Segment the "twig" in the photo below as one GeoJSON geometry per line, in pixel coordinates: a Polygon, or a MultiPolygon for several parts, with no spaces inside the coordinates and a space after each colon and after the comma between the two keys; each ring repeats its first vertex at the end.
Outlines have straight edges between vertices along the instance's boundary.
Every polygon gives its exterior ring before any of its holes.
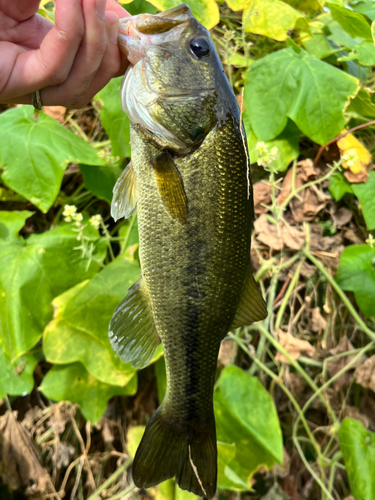
{"type": "Polygon", "coordinates": [[[316,166],[318,161],[320,158],[324,150],[331,145],[347,135],[357,130],[362,129],[369,126],[375,125],[375,120],[368,122],[352,128],[337,136],[333,139],[326,143],[325,145],[321,146],[315,158],[314,162],[314,166],[316,166]]]}
{"type": "Polygon", "coordinates": [[[288,273],[286,280],[283,285],[279,293],[275,299],[273,303],[273,308],[275,308],[279,302],[283,299],[284,295],[289,284],[291,279],[290,275],[288,273]]]}

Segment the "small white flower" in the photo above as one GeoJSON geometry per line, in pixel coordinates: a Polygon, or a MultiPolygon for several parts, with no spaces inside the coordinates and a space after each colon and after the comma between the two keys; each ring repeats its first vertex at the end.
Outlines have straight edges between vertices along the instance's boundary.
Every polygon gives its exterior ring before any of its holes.
{"type": "Polygon", "coordinates": [[[277,147],[273,147],[270,152],[268,149],[268,145],[267,145],[263,142],[258,142],[255,149],[256,149],[257,153],[257,164],[260,166],[266,167],[273,161],[278,159],[278,151],[277,147]]]}
{"type": "Polygon", "coordinates": [[[77,212],[77,207],[74,205],[65,205],[62,214],[64,216],[64,220],[67,222],[71,222],[74,218],[75,221],[75,217],[77,212]]]}
{"type": "Polygon", "coordinates": [[[83,220],[83,216],[82,213],[77,213],[73,215],[72,214],[72,219],[76,222],[79,227],[80,224],[79,223],[83,220]]]}
{"type": "Polygon", "coordinates": [[[265,142],[261,141],[256,144],[256,148],[255,149],[261,153],[267,152],[267,144],[266,146],[265,142]]]}
{"type": "Polygon", "coordinates": [[[346,162],[347,167],[352,168],[355,164],[357,160],[357,155],[355,150],[353,149],[349,150],[342,156],[342,160],[345,164],[346,162]]]}
{"type": "Polygon", "coordinates": [[[278,148],[276,146],[271,149],[270,154],[271,161],[277,160],[279,158],[278,153],[278,148]]]}
{"type": "Polygon", "coordinates": [[[102,219],[101,215],[99,214],[95,215],[94,215],[89,219],[89,223],[97,230],[99,229],[102,219]]]}

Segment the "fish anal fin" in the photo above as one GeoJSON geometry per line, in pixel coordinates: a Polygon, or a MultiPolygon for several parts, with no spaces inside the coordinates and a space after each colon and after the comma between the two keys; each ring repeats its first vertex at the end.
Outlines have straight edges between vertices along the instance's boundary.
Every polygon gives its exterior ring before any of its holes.
{"type": "Polygon", "coordinates": [[[111,214],[115,221],[123,217],[128,218],[135,213],[137,204],[136,183],[136,177],[131,161],[121,174],[114,187],[113,192],[113,197],[111,207],[111,214]]]}
{"type": "Polygon", "coordinates": [[[251,323],[265,319],[267,315],[267,307],[253,276],[251,270],[249,270],[245,280],[244,286],[239,305],[234,319],[230,329],[231,330],[241,327],[250,325],[251,323]]]}
{"type": "Polygon", "coordinates": [[[109,337],[112,348],[116,353],[124,362],[129,363],[135,368],[140,369],[148,365],[152,358],[160,342],[153,319],[152,311],[142,285],[142,280],[138,280],[129,290],[128,294],[116,309],[109,326],[109,337]]]}
{"type": "Polygon", "coordinates": [[[171,218],[183,224],[186,221],[188,212],[188,205],[182,178],[169,154],[167,152],[163,152],[160,156],[153,160],[152,164],[155,174],[158,190],[165,207],[171,218]]]}

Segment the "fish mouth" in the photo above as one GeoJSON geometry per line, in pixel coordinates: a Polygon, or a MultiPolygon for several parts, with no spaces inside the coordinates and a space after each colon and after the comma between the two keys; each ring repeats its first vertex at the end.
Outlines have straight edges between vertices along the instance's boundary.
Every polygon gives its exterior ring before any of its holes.
{"type": "Polygon", "coordinates": [[[188,6],[184,4],[155,15],[147,14],[143,14],[127,17],[120,20],[118,40],[120,49],[126,56],[131,64],[134,65],[146,56],[145,47],[148,45],[160,45],[161,43],[177,41],[188,23],[190,19],[194,18],[188,6]]]}

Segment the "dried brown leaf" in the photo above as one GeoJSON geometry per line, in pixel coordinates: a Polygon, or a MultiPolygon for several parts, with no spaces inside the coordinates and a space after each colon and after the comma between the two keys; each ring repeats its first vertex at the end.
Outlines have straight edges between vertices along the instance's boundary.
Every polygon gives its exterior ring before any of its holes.
{"type": "Polygon", "coordinates": [[[267,213],[267,208],[262,205],[270,205],[272,200],[271,199],[271,185],[264,181],[260,181],[253,185],[254,201],[254,210],[256,214],[267,213]]]}
{"type": "Polygon", "coordinates": [[[345,170],[344,175],[349,182],[352,183],[366,183],[369,177],[369,175],[367,171],[361,171],[357,174],[353,174],[350,170],[345,170]]]}
{"type": "Polygon", "coordinates": [[[311,321],[311,327],[312,331],[317,333],[322,331],[326,329],[327,325],[327,321],[326,320],[322,315],[319,307],[316,307],[312,309],[311,314],[312,314],[311,321]]]}
{"type": "MultiPolygon", "coordinates": [[[[286,333],[279,329],[278,328],[279,342],[293,359],[297,359],[303,354],[312,357],[315,353],[315,348],[307,341],[299,339],[293,336],[289,333],[286,333]]],[[[288,359],[278,351],[276,355],[276,360],[286,363],[289,363],[288,359]]]]}
{"type": "Polygon", "coordinates": [[[333,214],[332,213],[335,224],[340,227],[344,226],[350,222],[353,216],[353,215],[352,211],[345,207],[341,207],[338,209],[333,214]]]}
{"type": "MultiPolygon", "coordinates": [[[[298,193],[298,197],[294,197],[289,204],[295,222],[309,221],[314,220],[317,215],[326,205],[330,198],[326,195],[314,184],[298,193]]],[[[298,168],[296,169],[295,188],[299,188],[308,182],[316,178],[317,174],[311,159],[307,159],[298,163],[298,168]]],[[[292,191],[293,169],[289,169],[283,181],[281,192],[276,201],[280,204],[285,201],[292,191]]]]}
{"type": "MultiPolygon", "coordinates": [[[[356,354],[350,355],[351,354],[331,360],[327,362],[327,371],[331,377],[337,374],[341,370],[350,362],[352,361],[356,354]]],[[[355,348],[353,346],[346,337],[342,337],[338,345],[334,348],[329,350],[330,356],[335,356],[339,354],[351,351],[355,348]]],[[[336,391],[340,390],[342,387],[347,386],[352,378],[352,371],[347,371],[336,380],[334,381],[333,386],[336,391]]],[[[352,368],[353,369],[362,363],[362,359],[359,359],[352,368]]]]}
{"type": "Polygon", "coordinates": [[[66,108],[62,106],[44,106],[43,108],[43,112],[56,120],[61,123],[63,123],[65,118],[65,115],[67,108],[66,108]]]}
{"type": "Polygon", "coordinates": [[[354,374],[354,376],[358,384],[360,384],[362,387],[370,389],[375,393],[375,354],[369,358],[362,364],[358,366],[354,374]]]}
{"type": "Polygon", "coordinates": [[[233,352],[233,347],[234,341],[232,340],[228,340],[226,341],[221,343],[219,351],[218,359],[219,363],[223,366],[225,366],[229,364],[232,358],[233,352]]]}
{"type": "Polygon", "coordinates": [[[285,371],[284,378],[285,385],[286,385],[292,394],[294,396],[295,396],[303,392],[305,386],[302,378],[300,374],[291,372],[288,370],[289,371],[285,371]]]}
{"type": "Polygon", "coordinates": [[[298,250],[304,245],[305,239],[303,231],[296,227],[292,226],[288,226],[282,222],[280,222],[278,228],[274,223],[269,222],[265,214],[262,214],[255,222],[254,227],[257,240],[275,250],[280,250],[286,247],[298,250]]]}
{"type": "Polygon", "coordinates": [[[356,407],[350,406],[346,406],[344,409],[343,414],[343,418],[347,418],[346,417],[354,419],[360,421],[367,429],[369,426],[369,418],[365,415],[356,407]]]}
{"type": "Polygon", "coordinates": [[[16,420],[16,412],[8,410],[4,415],[0,417],[0,476],[3,482],[8,486],[10,490],[25,489],[27,494],[46,493],[50,492],[51,483],[50,476],[41,464],[35,448],[27,432],[21,423],[16,420]]]}
{"type": "Polygon", "coordinates": [[[303,498],[299,492],[298,490],[296,478],[294,475],[289,475],[283,480],[281,484],[283,491],[289,495],[291,499],[292,500],[303,500],[303,498]]]}

